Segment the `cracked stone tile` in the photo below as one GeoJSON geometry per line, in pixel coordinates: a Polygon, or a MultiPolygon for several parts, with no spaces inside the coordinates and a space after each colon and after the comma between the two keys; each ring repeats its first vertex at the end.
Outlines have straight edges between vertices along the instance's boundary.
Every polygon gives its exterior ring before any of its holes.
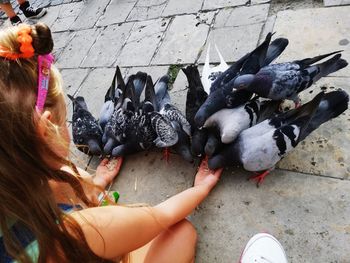
{"type": "Polygon", "coordinates": [[[130,12],[134,6],[136,1],[135,0],[129,1],[131,0],[127,1],[112,0],[108,6],[104,14],[102,15],[97,23],[98,26],[104,26],[112,24],[124,22],[128,16],[130,12]]]}
{"type": "Polygon", "coordinates": [[[89,71],[89,69],[85,69],[78,68],[74,69],[64,69],[60,71],[62,76],[65,99],[67,107],[67,119],[70,120],[72,119],[72,108],[71,101],[67,96],[67,94],[74,95],[78,90],[83,81],[86,77],[89,71]]]}
{"type": "MultiPolygon", "coordinates": [[[[350,6],[319,8],[283,11],[278,13],[274,28],[276,33],[274,37],[285,37],[289,39],[289,45],[278,60],[281,61],[286,61],[305,58],[327,53],[338,50],[344,50],[341,55],[349,61],[350,57],[350,23],[344,23],[348,20],[350,11],[350,6]]],[[[350,76],[350,68],[349,66],[331,75],[333,76],[346,77],[350,76]]]]}
{"type": "Polygon", "coordinates": [[[83,8],[85,3],[81,2],[77,2],[77,3],[66,4],[59,6],[61,7],[59,10],[58,16],[56,20],[53,24],[51,28],[52,32],[64,31],[69,30],[69,29],[76,19],[83,8]]]}
{"type": "Polygon", "coordinates": [[[166,29],[170,19],[158,19],[156,20],[151,20],[140,22],[135,23],[130,35],[117,60],[117,64],[124,66],[142,66],[149,65],[150,62],[160,41],[163,34],[166,29]]]}
{"type": "Polygon", "coordinates": [[[97,1],[89,0],[84,3],[84,7],[80,14],[76,20],[73,24],[70,29],[74,30],[78,30],[82,29],[91,28],[95,25],[100,16],[102,15],[106,8],[110,0],[101,0],[97,1]]]}
{"type": "Polygon", "coordinates": [[[198,16],[192,15],[176,16],[167,31],[164,39],[156,55],[151,63],[154,64],[165,64],[188,63],[194,63],[207,37],[209,26],[212,21],[215,12],[209,12],[198,16]],[[205,19],[205,23],[201,22],[205,19]]]}
{"type": "MultiPolygon", "coordinates": [[[[277,238],[284,247],[289,262],[315,262],[315,256],[318,262],[348,262],[348,249],[350,249],[349,220],[348,215],[350,211],[350,182],[335,179],[313,176],[297,173],[278,170],[273,171],[259,188],[253,183],[245,179],[250,175],[239,170],[234,170],[226,170],[213,190],[203,203],[196,209],[191,217],[191,221],[196,227],[200,240],[197,247],[196,262],[201,263],[213,262],[217,263],[237,261],[240,257],[242,250],[250,238],[254,235],[261,232],[268,232],[277,238]]],[[[138,177],[142,177],[144,171],[138,171],[138,177]]],[[[162,174],[168,176],[172,176],[175,174],[162,174]]],[[[142,195],[138,200],[144,200],[142,195]]]]}
{"type": "Polygon", "coordinates": [[[253,50],[257,45],[262,28],[264,24],[254,24],[238,27],[233,27],[215,28],[211,30],[208,39],[199,59],[199,63],[204,63],[207,50],[209,43],[211,44],[210,57],[210,63],[215,63],[220,62],[219,56],[218,56],[215,48],[215,44],[216,44],[225,61],[228,62],[234,62],[247,53],[253,50]]]}
{"type": "Polygon", "coordinates": [[[122,47],[129,35],[134,23],[125,23],[121,25],[112,25],[107,27],[101,34],[91,48],[81,66],[88,67],[101,67],[112,66],[118,57],[118,53],[119,54],[122,47]]]}
{"type": "Polygon", "coordinates": [[[214,27],[220,28],[221,27],[230,27],[246,25],[254,24],[259,23],[264,23],[267,18],[268,13],[269,9],[269,4],[265,4],[263,5],[247,6],[234,8],[230,9],[224,9],[220,10],[215,19],[214,27]]]}
{"type": "Polygon", "coordinates": [[[192,1],[184,0],[169,0],[168,4],[167,5],[162,14],[162,16],[167,16],[179,14],[183,14],[196,13],[200,10],[202,6],[203,0],[190,0],[192,1]]]}
{"type": "Polygon", "coordinates": [[[273,28],[276,20],[276,15],[273,15],[268,17],[263,27],[263,29],[260,36],[259,44],[263,42],[265,38],[265,37],[269,32],[273,32],[273,28]]]}
{"type": "Polygon", "coordinates": [[[186,114],[186,101],[188,84],[187,79],[185,75],[181,69],[180,69],[172,88],[169,93],[170,93],[171,100],[174,106],[175,106],[184,114],[186,114]]]}
{"type": "Polygon", "coordinates": [[[47,14],[41,18],[40,17],[40,22],[44,23],[50,27],[51,28],[58,17],[59,13],[59,10],[62,8],[59,6],[54,6],[52,7],[48,7],[47,10],[47,14]]]}
{"type": "Polygon", "coordinates": [[[215,0],[217,1],[209,0],[204,0],[203,8],[201,9],[206,10],[208,10],[220,8],[227,7],[231,7],[244,5],[248,3],[248,0],[215,0]]]}
{"type": "Polygon", "coordinates": [[[63,52],[57,62],[60,68],[68,68],[79,67],[79,66],[85,57],[101,31],[101,29],[93,28],[95,29],[90,29],[79,31],[77,31],[75,35],[63,52]]]}
{"type": "Polygon", "coordinates": [[[58,59],[60,54],[61,54],[68,43],[71,40],[75,33],[74,32],[70,32],[66,31],[68,32],[52,33],[52,34],[54,42],[54,53],[56,61],[58,59]]]}
{"type": "Polygon", "coordinates": [[[129,15],[127,19],[127,21],[140,20],[145,20],[160,17],[166,5],[167,1],[168,0],[150,0],[152,1],[146,0],[140,0],[142,1],[138,1],[136,5],[132,10],[129,15]]]}
{"type": "MultiPolygon", "coordinates": [[[[341,178],[350,179],[350,110],[346,110],[343,114],[332,120],[322,125],[297,146],[295,150],[286,156],[277,166],[280,168],[301,172],[328,176],[341,178]]],[[[350,77],[346,78],[334,77],[328,77],[320,80],[310,88],[302,92],[300,95],[302,103],[309,101],[322,90],[328,92],[336,90],[340,88],[350,94],[350,77]]]]}
{"type": "Polygon", "coordinates": [[[346,5],[350,5],[350,0],[323,0],[325,6],[335,6],[346,5]]]}
{"type": "MultiPolygon", "coordinates": [[[[83,96],[85,99],[88,107],[91,113],[97,118],[98,118],[101,108],[104,102],[104,97],[106,92],[110,86],[115,72],[115,68],[97,68],[90,71],[87,77],[82,84],[81,87],[76,95],[83,96]]],[[[121,68],[121,72],[124,76],[126,68],[121,68]]]]}

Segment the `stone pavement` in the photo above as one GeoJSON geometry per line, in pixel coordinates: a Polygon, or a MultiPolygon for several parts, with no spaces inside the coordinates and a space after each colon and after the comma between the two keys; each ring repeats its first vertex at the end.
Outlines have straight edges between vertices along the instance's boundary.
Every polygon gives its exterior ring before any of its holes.
{"type": "MultiPolygon", "coordinates": [[[[291,43],[278,61],[308,57],[341,49],[345,59],[350,60],[350,25],[349,20],[350,6],[324,7],[318,2],[319,8],[308,8],[311,1],[229,0],[94,0],[83,1],[61,0],[54,1],[36,0],[33,5],[48,6],[48,14],[40,20],[50,25],[54,35],[57,64],[62,73],[67,93],[84,96],[92,112],[97,116],[105,93],[112,79],[115,65],[120,65],[125,76],[141,70],[151,74],[154,80],[167,72],[170,65],[182,66],[192,63],[202,64],[208,43],[217,44],[227,62],[232,62],[255,47],[268,31],[276,31],[276,37],[283,36],[289,39],[291,43]],[[275,8],[282,2],[286,2],[287,10],[275,8]]],[[[221,180],[208,198],[200,205],[190,218],[199,232],[199,241],[196,262],[204,263],[237,261],[241,251],[248,239],[257,232],[266,231],[276,236],[284,246],[290,262],[350,262],[350,113],[347,111],[336,119],[324,125],[298,146],[296,150],[279,163],[277,168],[266,180],[260,188],[247,181],[249,174],[239,169],[226,169],[221,180]]],[[[186,163],[176,155],[171,155],[170,163],[166,164],[158,150],[127,157],[121,173],[112,188],[121,192],[121,203],[141,203],[155,204],[183,190],[192,185],[197,164],[186,163]]],[[[318,82],[313,88],[301,93],[302,102],[306,102],[321,90],[344,89],[350,93],[350,67],[318,82]]],[[[184,110],[187,80],[180,70],[171,91],[171,96],[177,106],[184,110]]],[[[99,161],[97,158],[90,159],[73,148],[73,158],[92,173],[99,161]]],[[[326,5],[348,4],[348,1],[325,1],[326,5]]],[[[218,62],[216,54],[212,50],[211,61],[218,62]]],[[[71,105],[67,100],[69,119],[71,115],[71,105]]],[[[1,20],[2,26],[8,26],[8,22],[1,20]]]]}

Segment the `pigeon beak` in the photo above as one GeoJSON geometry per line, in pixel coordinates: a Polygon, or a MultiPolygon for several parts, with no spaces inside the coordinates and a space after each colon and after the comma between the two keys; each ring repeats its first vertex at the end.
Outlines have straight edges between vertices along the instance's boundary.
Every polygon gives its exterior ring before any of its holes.
{"type": "Polygon", "coordinates": [[[99,156],[103,153],[102,152],[101,148],[99,144],[96,140],[91,139],[88,141],[89,151],[92,155],[96,155],[99,156]]]}

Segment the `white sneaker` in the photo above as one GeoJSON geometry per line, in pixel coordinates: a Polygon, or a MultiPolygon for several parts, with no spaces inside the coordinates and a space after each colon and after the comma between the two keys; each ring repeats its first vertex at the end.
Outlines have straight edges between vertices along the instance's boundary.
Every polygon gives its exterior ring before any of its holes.
{"type": "Polygon", "coordinates": [[[287,263],[287,258],[284,250],[282,246],[278,240],[270,234],[264,233],[260,233],[253,236],[248,242],[242,253],[239,263],[287,263]]]}

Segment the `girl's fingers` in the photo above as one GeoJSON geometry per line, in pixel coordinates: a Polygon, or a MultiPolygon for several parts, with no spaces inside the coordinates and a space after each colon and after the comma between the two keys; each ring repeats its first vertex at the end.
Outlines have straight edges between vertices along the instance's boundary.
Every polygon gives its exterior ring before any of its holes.
{"type": "Polygon", "coordinates": [[[102,160],[100,164],[102,166],[104,166],[110,161],[106,158],[102,160]]]}
{"type": "Polygon", "coordinates": [[[118,173],[122,165],[123,161],[123,157],[118,157],[116,158],[117,162],[117,163],[114,168],[115,172],[116,170],[118,173]]]}
{"type": "Polygon", "coordinates": [[[220,168],[216,170],[215,169],[214,174],[215,176],[220,177],[223,171],[223,168],[220,168]]]}

